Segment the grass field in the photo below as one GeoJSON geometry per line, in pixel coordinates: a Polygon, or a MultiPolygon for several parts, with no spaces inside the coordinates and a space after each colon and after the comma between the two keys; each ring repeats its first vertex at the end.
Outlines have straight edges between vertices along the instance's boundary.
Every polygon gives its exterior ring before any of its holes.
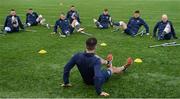
{"type": "MultiPolygon", "coordinates": [[[[97,54],[105,58],[108,52],[112,52],[114,56],[114,65],[120,66],[125,62],[126,58],[130,56],[134,58],[143,58],[143,63],[139,64],[135,63],[128,71],[128,72],[122,75],[113,75],[109,81],[103,86],[103,90],[110,93],[110,97],[160,97],[164,98],[173,97],[180,97],[180,47],[170,47],[148,48],[149,45],[157,44],[176,41],[180,44],[180,40],[160,41],[153,40],[149,36],[133,38],[119,32],[111,33],[112,29],[104,30],[99,30],[95,28],[91,18],[97,18],[104,8],[108,8],[114,21],[124,20],[126,23],[131,16],[133,11],[138,9],[142,12],[142,17],[146,20],[150,27],[150,31],[152,34],[152,29],[156,22],[160,20],[160,16],[164,13],[168,14],[170,19],[174,24],[178,37],[180,37],[180,15],[179,13],[180,9],[180,0],[0,0],[0,24],[4,23],[5,18],[8,14],[11,8],[15,8],[24,23],[25,17],[26,9],[30,7],[41,14],[43,14],[49,23],[52,24],[58,19],[60,12],[67,12],[70,5],[75,5],[81,15],[82,26],[86,28],[86,31],[92,33],[99,40],[99,44],[103,42],[107,43],[108,47],[102,47],[98,45],[97,54]]],[[[29,97],[50,98],[71,97],[77,98],[84,97],[88,98],[93,97],[98,97],[93,86],[88,86],[83,83],[77,68],[72,69],[70,80],[74,87],[65,89],[60,87],[60,83],[63,82],[62,78],[63,68],[66,63],[74,53],[79,52],[84,50],[84,41],[89,37],[79,34],[75,34],[67,38],[61,38],[57,35],[50,35],[53,29],[48,30],[40,26],[28,28],[30,29],[37,30],[37,32],[23,32],[10,34],[6,36],[0,36],[0,97],[29,97]],[[44,49],[48,51],[47,55],[39,55],[38,52],[40,49],[44,49]]]]}

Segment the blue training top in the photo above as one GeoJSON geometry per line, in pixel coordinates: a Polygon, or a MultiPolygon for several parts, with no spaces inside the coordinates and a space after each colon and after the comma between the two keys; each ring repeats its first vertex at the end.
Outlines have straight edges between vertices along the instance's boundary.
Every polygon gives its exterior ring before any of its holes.
{"type": "Polygon", "coordinates": [[[65,20],[59,19],[58,19],[55,24],[54,28],[54,32],[58,33],[57,32],[58,27],[61,29],[62,33],[65,33],[65,31],[69,31],[72,32],[71,28],[72,28],[70,24],[68,19],[63,19],[65,20]]]}
{"type": "Polygon", "coordinates": [[[161,21],[157,22],[157,23],[154,28],[153,33],[154,33],[153,36],[156,37],[156,33],[158,29],[158,37],[161,38],[163,37],[161,37],[164,30],[167,24],[169,23],[171,28],[171,32],[169,33],[168,34],[170,39],[172,37],[170,36],[176,37],[176,35],[173,25],[171,21],[163,22],[164,21],[161,21]]]}
{"type": "Polygon", "coordinates": [[[101,89],[102,85],[105,81],[105,79],[101,71],[101,64],[100,59],[96,57],[93,53],[89,53],[83,52],[85,53],[79,53],[75,54],[65,66],[64,69],[63,79],[65,84],[68,84],[69,82],[69,75],[72,68],[76,65],[81,75],[84,82],[89,85],[95,85],[95,87],[97,94],[100,94],[101,93],[101,89]]]}
{"type": "Polygon", "coordinates": [[[133,33],[137,34],[139,30],[142,25],[145,27],[146,31],[146,33],[149,33],[149,27],[143,19],[139,17],[140,18],[137,18],[131,17],[128,23],[127,27],[133,31],[133,33]]]}
{"type": "MultiPolygon", "coordinates": [[[[10,16],[7,16],[4,24],[4,28],[7,27],[11,28],[13,32],[14,31],[19,31],[19,27],[22,29],[24,29],[24,27],[21,21],[19,16],[15,15],[17,16],[14,16],[16,20],[17,18],[18,26],[17,27],[13,27],[14,22],[13,24],[12,19],[12,15],[8,15],[10,16]]],[[[15,22],[15,24],[16,24],[16,23],[15,22]]]]}

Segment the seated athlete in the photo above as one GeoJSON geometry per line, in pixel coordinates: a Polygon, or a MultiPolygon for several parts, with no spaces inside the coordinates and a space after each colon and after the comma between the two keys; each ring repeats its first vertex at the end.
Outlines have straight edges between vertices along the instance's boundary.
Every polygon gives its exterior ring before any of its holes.
{"type": "Polygon", "coordinates": [[[19,16],[17,16],[16,12],[13,8],[12,10],[11,8],[10,15],[7,16],[4,24],[3,32],[6,33],[19,32],[19,28],[23,29],[24,31],[24,27],[21,21],[19,16]]]}
{"type": "Polygon", "coordinates": [[[172,22],[168,20],[168,16],[165,14],[163,14],[161,20],[162,21],[157,22],[157,23],[154,28],[153,32],[153,34],[154,32],[153,37],[156,37],[156,33],[158,29],[158,35],[157,36],[158,40],[169,40],[173,37],[175,39],[177,39],[176,35],[172,22]]]}
{"type": "Polygon", "coordinates": [[[45,17],[44,19],[42,15],[39,15],[35,12],[34,12],[32,8],[29,8],[26,15],[26,25],[30,27],[31,26],[35,26],[39,24],[43,26],[45,26],[49,29],[50,28],[49,24],[45,23],[46,19],[45,21],[45,17]]]}
{"type": "Polygon", "coordinates": [[[102,90],[102,85],[114,74],[118,74],[123,73],[123,71],[127,70],[127,69],[133,62],[132,58],[128,58],[127,63],[124,65],[120,67],[116,67],[112,65],[112,62],[113,58],[112,54],[109,54],[107,58],[107,60],[105,60],[96,55],[95,54],[97,42],[96,38],[90,38],[86,40],[86,51],[84,52],[75,54],[65,66],[64,68],[64,72],[63,76],[64,84],[61,85],[64,87],[68,87],[72,86],[69,81],[69,77],[71,69],[76,65],[80,73],[85,84],[90,85],[94,85],[95,88],[98,95],[104,96],[108,96],[110,95],[102,90]],[[103,70],[101,68],[102,64],[106,64],[108,68],[103,70]]]}
{"type": "Polygon", "coordinates": [[[73,4],[70,8],[70,9],[67,13],[66,19],[67,18],[68,19],[71,24],[75,18],[76,18],[79,23],[81,23],[80,20],[79,14],[76,10],[74,5],[73,4]]]}
{"type": "Polygon", "coordinates": [[[68,36],[73,33],[74,29],[78,32],[85,32],[83,30],[85,29],[80,27],[80,24],[76,19],[75,17],[73,21],[70,25],[70,23],[68,19],[67,19],[64,13],[61,13],[60,17],[61,18],[57,20],[54,27],[54,33],[55,33],[59,32],[57,31],[59,26],[59,29],[60,27],[62,34],[61,32],[62,35],[60,36],[64,37],[68,36]]]}
{"type": "Polygon", "coordinates": [[[108,26],[112,26],[112,19],[110,15],[109,14],[108,9],[104,9],[104,10],[103,14],[100,15],[98,20],[94,19],[93,20],[97,27],[98,28],[102,29],[106,29],[110,27],[108,26]]]}
{"type": "Polygon", "coordinates": [[[149,35],[149,27],[145,21],[141,18],[140,17],[140,11],[138,11],[138,10],[134,12],[133,17],[131,17],[127,25],[125,22],[121,21],[117,23],[112,24],[115,26],[120,26],[120,29],[121,27],[123,31],[127,34],[133,36],[135,36],[138,32],[141,26],[144,26],[146,30],[146,34],[149,35]]]}

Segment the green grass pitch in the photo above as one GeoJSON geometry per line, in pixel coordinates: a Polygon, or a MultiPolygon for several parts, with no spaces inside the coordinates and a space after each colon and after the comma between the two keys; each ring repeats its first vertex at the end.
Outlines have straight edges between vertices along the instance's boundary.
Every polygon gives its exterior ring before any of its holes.
{"type": "MultiPolygon", "coordinates": [[[[7,16],[11,8],[15,8],[17,10],[17,14],[21,17],[22,21],[25,22],[25,17],[26,9],[31,8],[44,16],[51,25],[58,19],[60,12],[67,12],[70,5],[75,5],[80,14],[83,28],[84,26],[87,32],[91,33],[99,40],[99,44],[103,42],[107,43],[108,47],[102,47],[98,45],[97,54],[104,57],[110,52],[112,52],[114,56],[114,65],[119,66],[125,63],[126,58],[130,56],[134,58],[143,58],[143,63],[139,64],[135,63],[127,72],[121,75],[113,75],[106,84],[103,85],[103,90],[110,93],[110,97],[163,97],[180,97],[180,47],[170,47],[148,48],[149,45],[175,41],[180,44],[180,40],[160,41],[153,40],[149,36],[133,38],[119,32],[112,33],[112,28],[107,30],[99,30],[95,28],[92,19],[97,18],[104,8],[108,8],[114,21],[124,20],[126,23],[131,16],[133,11],[138,9],[143,14],[140,16],[146,20],[150,27],[150,33],[152,33],[152,29],[156,22],[160,20],[161,15],[165,13],[169,15],[169,19],[173,22],[176,29],[177,36],[180,37],[180,15],[179,13],[180,9],[180,0],[0,0],[0,24],[4,25],[5,16],[7,16]]],[[[49,98],[72,97],[76,98],[81,97],[98,97],[93,86],[88,86],[83,83],[77,68],[74,68],[71,72],[70,80],[74,87],[65,89],[59,86],[63,81],[62,79],[63,67],[73,54],[84,50],[84,42],[88,37],[77,33],[67,38],[61,38],[57,35],[50,35],[52,29],[48,30],[40,26],[28,28],[30,29],[37,30],[37,32],[25,32],[15,33],[5,36],[0,36],[0,97],[30,97],[49,98]],[[45,55],[40,55],[37,53],[40,49],[44,49],[49,52],[45,55]]]]}

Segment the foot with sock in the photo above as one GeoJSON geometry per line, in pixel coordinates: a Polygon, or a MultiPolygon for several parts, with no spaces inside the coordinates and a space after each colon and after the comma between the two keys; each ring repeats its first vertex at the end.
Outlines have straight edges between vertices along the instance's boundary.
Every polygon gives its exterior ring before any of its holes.
{"type": "Polygon", "coordinates": [[[109,67],[107,68],[112,67],[113,56],[110,52],[110,55],[109,53],[106,59],[107,61],[107,67],[109,67]]]}

